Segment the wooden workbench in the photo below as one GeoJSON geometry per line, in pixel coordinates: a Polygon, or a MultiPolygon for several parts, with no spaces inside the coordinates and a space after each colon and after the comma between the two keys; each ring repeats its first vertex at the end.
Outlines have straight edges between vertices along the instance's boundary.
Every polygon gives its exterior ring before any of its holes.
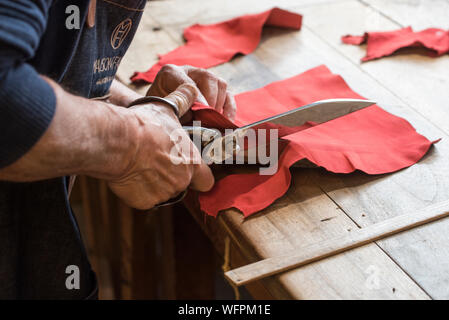
{"type": "MultiPolygon", "coordinates": [[[[293,181],[288,193],[268,208],[245,220],[237,210],[222,212],[217,219],[202,216],[194,195],[187,198],[186,206],[206,232],[220,254],[225,255],[225,243],[229,241],[229,261],[232,268],[269,257],[334,236],[449,199],[449,56],[432,58],[417,54],[401,54],[361,64],[359,59],[364,56],[366,48],[341,44],[340,37],[346,34],[361,34],[366,31],[391,30],[410,25],[417,30],[429,27],[449,28],[449,1],[403,0],[349,0],[345,1],[319,0],[249,0],[235,1],[213,0],[163,0],[149,2],[135,40],[121,65],[118,75],[122,81],[129,84],[129,77],[135,70],[144,71],[156,61],[156,54],[168,52],[183,43],[181,30],[190,24],[216,22],[247,13],[253,13],[277,6],[304,14],[303,27],[299,32],[269,28],[265,30],[261,44],[253,54],[242,56],[211,70],[228,81],[232,90],[236,93],[258,88],[269,83],[295,75],[324,63],[334,72],[343,76],[351,88],[363,96],[377,101],[380,106],[392,113],[407,119],[421,133],[430,139],[443,138],[418,164],[393,174],[372,176],[358,172],[346,175],[333,174],[320,169],[292,169],[293,181]]],[[[449,299],[449,218],[439,221],[258,282],[247,287],[255,298],[267,297],[305,299],[449,299]]]]}

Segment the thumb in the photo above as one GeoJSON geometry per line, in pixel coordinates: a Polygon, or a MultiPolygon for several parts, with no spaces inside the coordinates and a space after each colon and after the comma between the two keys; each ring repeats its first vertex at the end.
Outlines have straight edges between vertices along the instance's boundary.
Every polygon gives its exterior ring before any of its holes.
{"type": "Polygon", "coordinates": [[[164,98],[169,100],[177,105],[179,110],[179,117],[183,116],[190,108],[195,102],[199,93],[197,88],[194,85],[185,83],[181,85],[174,91],[164,98]]]}
{"type": "Polygon", "coordinates": [[[195,166],[193,175],[191,181],[190,188],[203,192],[209,191],[213,186],[215,181],[214,177],[210,168],[203,160],[200,164],[195,166]]]}
{"type": "Polygon", "coordinates": [[[190,188],[196,190],[203,192],[209,191],[213,187],[215,180],[212,172],[210,168],[204,161],[201,156],[201,153],[191,141],[193,154],[193,159],[199,159],[201,162],[195,162],[193,169],[193,174],[191,179],[190,188]]]}

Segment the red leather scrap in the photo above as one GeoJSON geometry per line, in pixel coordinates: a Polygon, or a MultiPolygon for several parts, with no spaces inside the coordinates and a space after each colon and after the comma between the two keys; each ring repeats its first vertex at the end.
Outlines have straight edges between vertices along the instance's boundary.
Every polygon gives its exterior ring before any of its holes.
{"type": "MultiPolygon", "coordinates": [[[[404,119],[389,113],[375,105],[343,117],[318,125],[309,124],[304,130],[283,137],[289,142],[279,157],[278,170],[274,175],[264,176],[257,173],[245,174],[232,174],[216,182],[212,190],[199,196],[200,208],[209,215],[216,216],[221,209],[238,208],[246,217],[267,207],[287,191],[291,181],[290,166],[304,158],[329,171],[337,173],[348,173],[359,170],[369,174],[382,174],[396,171],[414,164],[422,158],[433,143],[420,134],[404,119]]],[[[196,120],[201,120],[203,125],[234,128],[266,118],[294,108],[320,100],[334,98],[363,98],[351,89],[341,77],[331,72],[326,66],[322,65],[294,77],[270,84],[262,88],[237,95],[236,99],[238,108],[235,123],[231,122],[211,108],[197,105],[193,108],[196,120]]]]}
{"type": "Polygon", "coordinates": [[[153,82],[157,74],[162,67],[167,64],[184,65],[191,65],[196,67],[207,68],[221,64],[230,60],[237,54],[248,54],[254,51],[259,44],[264,26],[270,26],[300,30],[302,22],[302,15],[277,8],[272,9],[258,14],[246,15],[216,24],[204,25],[196,24],[189,27],[184,30],[184,37],[187,43],[164,55],[159,56],[160,60],[152,68],[145,72],[136,72],[131,78],[132,82],[144,81],[145,82],[153,82]]]}
{"type": "Polygon", "coordinates": [[[430,56],[440,56],[449,52],[449,31],[435,28],[430,28],[417,32],[413,31],[411,27],[406,27],[395,31],[379,32],[368,32],[361,36],[357,36],[347,35],[342,37],[342,42],[348,44],[356,45],[367,44],[366,56],[361,59],[363,61],[367,61],[391,55],[400,49],[405,48],[425,48],[430,56]]]}

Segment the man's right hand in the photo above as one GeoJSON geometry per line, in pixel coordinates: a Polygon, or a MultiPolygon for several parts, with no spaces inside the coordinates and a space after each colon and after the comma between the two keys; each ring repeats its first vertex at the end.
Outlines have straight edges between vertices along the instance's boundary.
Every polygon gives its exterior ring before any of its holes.
{"type": "MultiPolygon", "coordinates": [[[[214,178],[209,167],[202,161],[200,153],[182,128],[173,110],[168,106],[162,103],[150,103],[152,104],[139,105],[129,109],[130,116],[134,118],[134,124],[131,130],[135,130],[135,152],[128,158],[124,171],[115,178],[109,180],[109,185],[112,191],[125,201],[130,206],[140,209],[149,209],[174,197],[185,190],[190,186],[193,190],[206,191],[211,189],[214,183],[214,178]],[[173,141],[176,136],[179,140],[173,141]]],[[[175,103],[181,111],[187,111],[197,98],[197,89],[192,85],[186,84],[179,87],[165,98],[175,103]]]]}
{"type": "MultiPolygon", "coordinates": [[[[34,181],[76,174],[83,174],[108,181],[112,190],[129,205],[135,208],[146,210],[175,196],[189,187],[201,191],[208,191],[213,185],[214,179],[210,169],[204,162],[192,163],[191,159],[201,159],[198,151],[183,130],[173,110],[162,103],[154,103],[137,106],[129,109],[98,101],[94,101],[72,95],[51,80],[45,79],[54,89],[57,102],[56,112],[49,127],[40,139],[30,150],[14,163],[0,170],[0,180],[15,181],[34,181]],[[174,134],[183,137],[182,142],[187,145],[177,148],[175,142],[171,138],[174,134]]],[[[188,110],[197,97],[197,88],[186,83],[171,93],[167,98],[178,104],[180,110],[188,110]]]]}

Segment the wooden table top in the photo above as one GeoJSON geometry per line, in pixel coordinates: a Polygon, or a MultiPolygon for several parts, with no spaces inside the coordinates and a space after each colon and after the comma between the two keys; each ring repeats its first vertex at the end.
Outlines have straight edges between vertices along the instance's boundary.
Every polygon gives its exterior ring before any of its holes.
{"type": "MultiPolygon", "coordinates": [[[[211,23],[248,13],[256,13],[276,6],[304,14],[303,27],[299,32],[270,28],[265,30],[260,46],[253,54],[236,58],[211,70],[228,81],[232,90],[237,93],[258,88],[271,82],[293,76],[324,63],[335,73],[342,75],[351,88],[363,96],[375,100],[383,108],[406,119],[422,134],[431,140],[443,138],[418,164],[393,174],[372,176],[359,172],[347,175],[333,174],[320,169],[292,169],[292,184],[287,194],[263,211],[245,220],[237,210],[222,212],[217,219],[203,216],[192,196],[186,204],[219,249],[224,255],[224,240],[229,237],[241,258],[239,262],[231,263],[232,267],[270,257],[341,234],[449,199],[449,56],[432,58],[417,54],[397,55],[361,64],[359,59],[365,55],[365,47],[341,44],[340,37],[346,34],[361,34],[366,31],[396,29],[410,25],[417,30],[429,27],[449,28],[449,1],[402,0],[398,1],[376,0],[302,0],[246,0],[237,2],[214,0],[164,0],[149,2],[134,42],[119,69],[118,77],[127,84],[134,70],[144,71],[157,61],[157,54],[168,52],[183,43],[182,34],[183,28],[194,23],[211,23]]],[[[279,298],[314,299],[449,299],[449,219],[444,219],[427,225],[261,281],[257,285],[264,288],[268,296],[279,298]]],[[[138,91],[145,92],[146,87],[139,87],[138,91]]]]}

